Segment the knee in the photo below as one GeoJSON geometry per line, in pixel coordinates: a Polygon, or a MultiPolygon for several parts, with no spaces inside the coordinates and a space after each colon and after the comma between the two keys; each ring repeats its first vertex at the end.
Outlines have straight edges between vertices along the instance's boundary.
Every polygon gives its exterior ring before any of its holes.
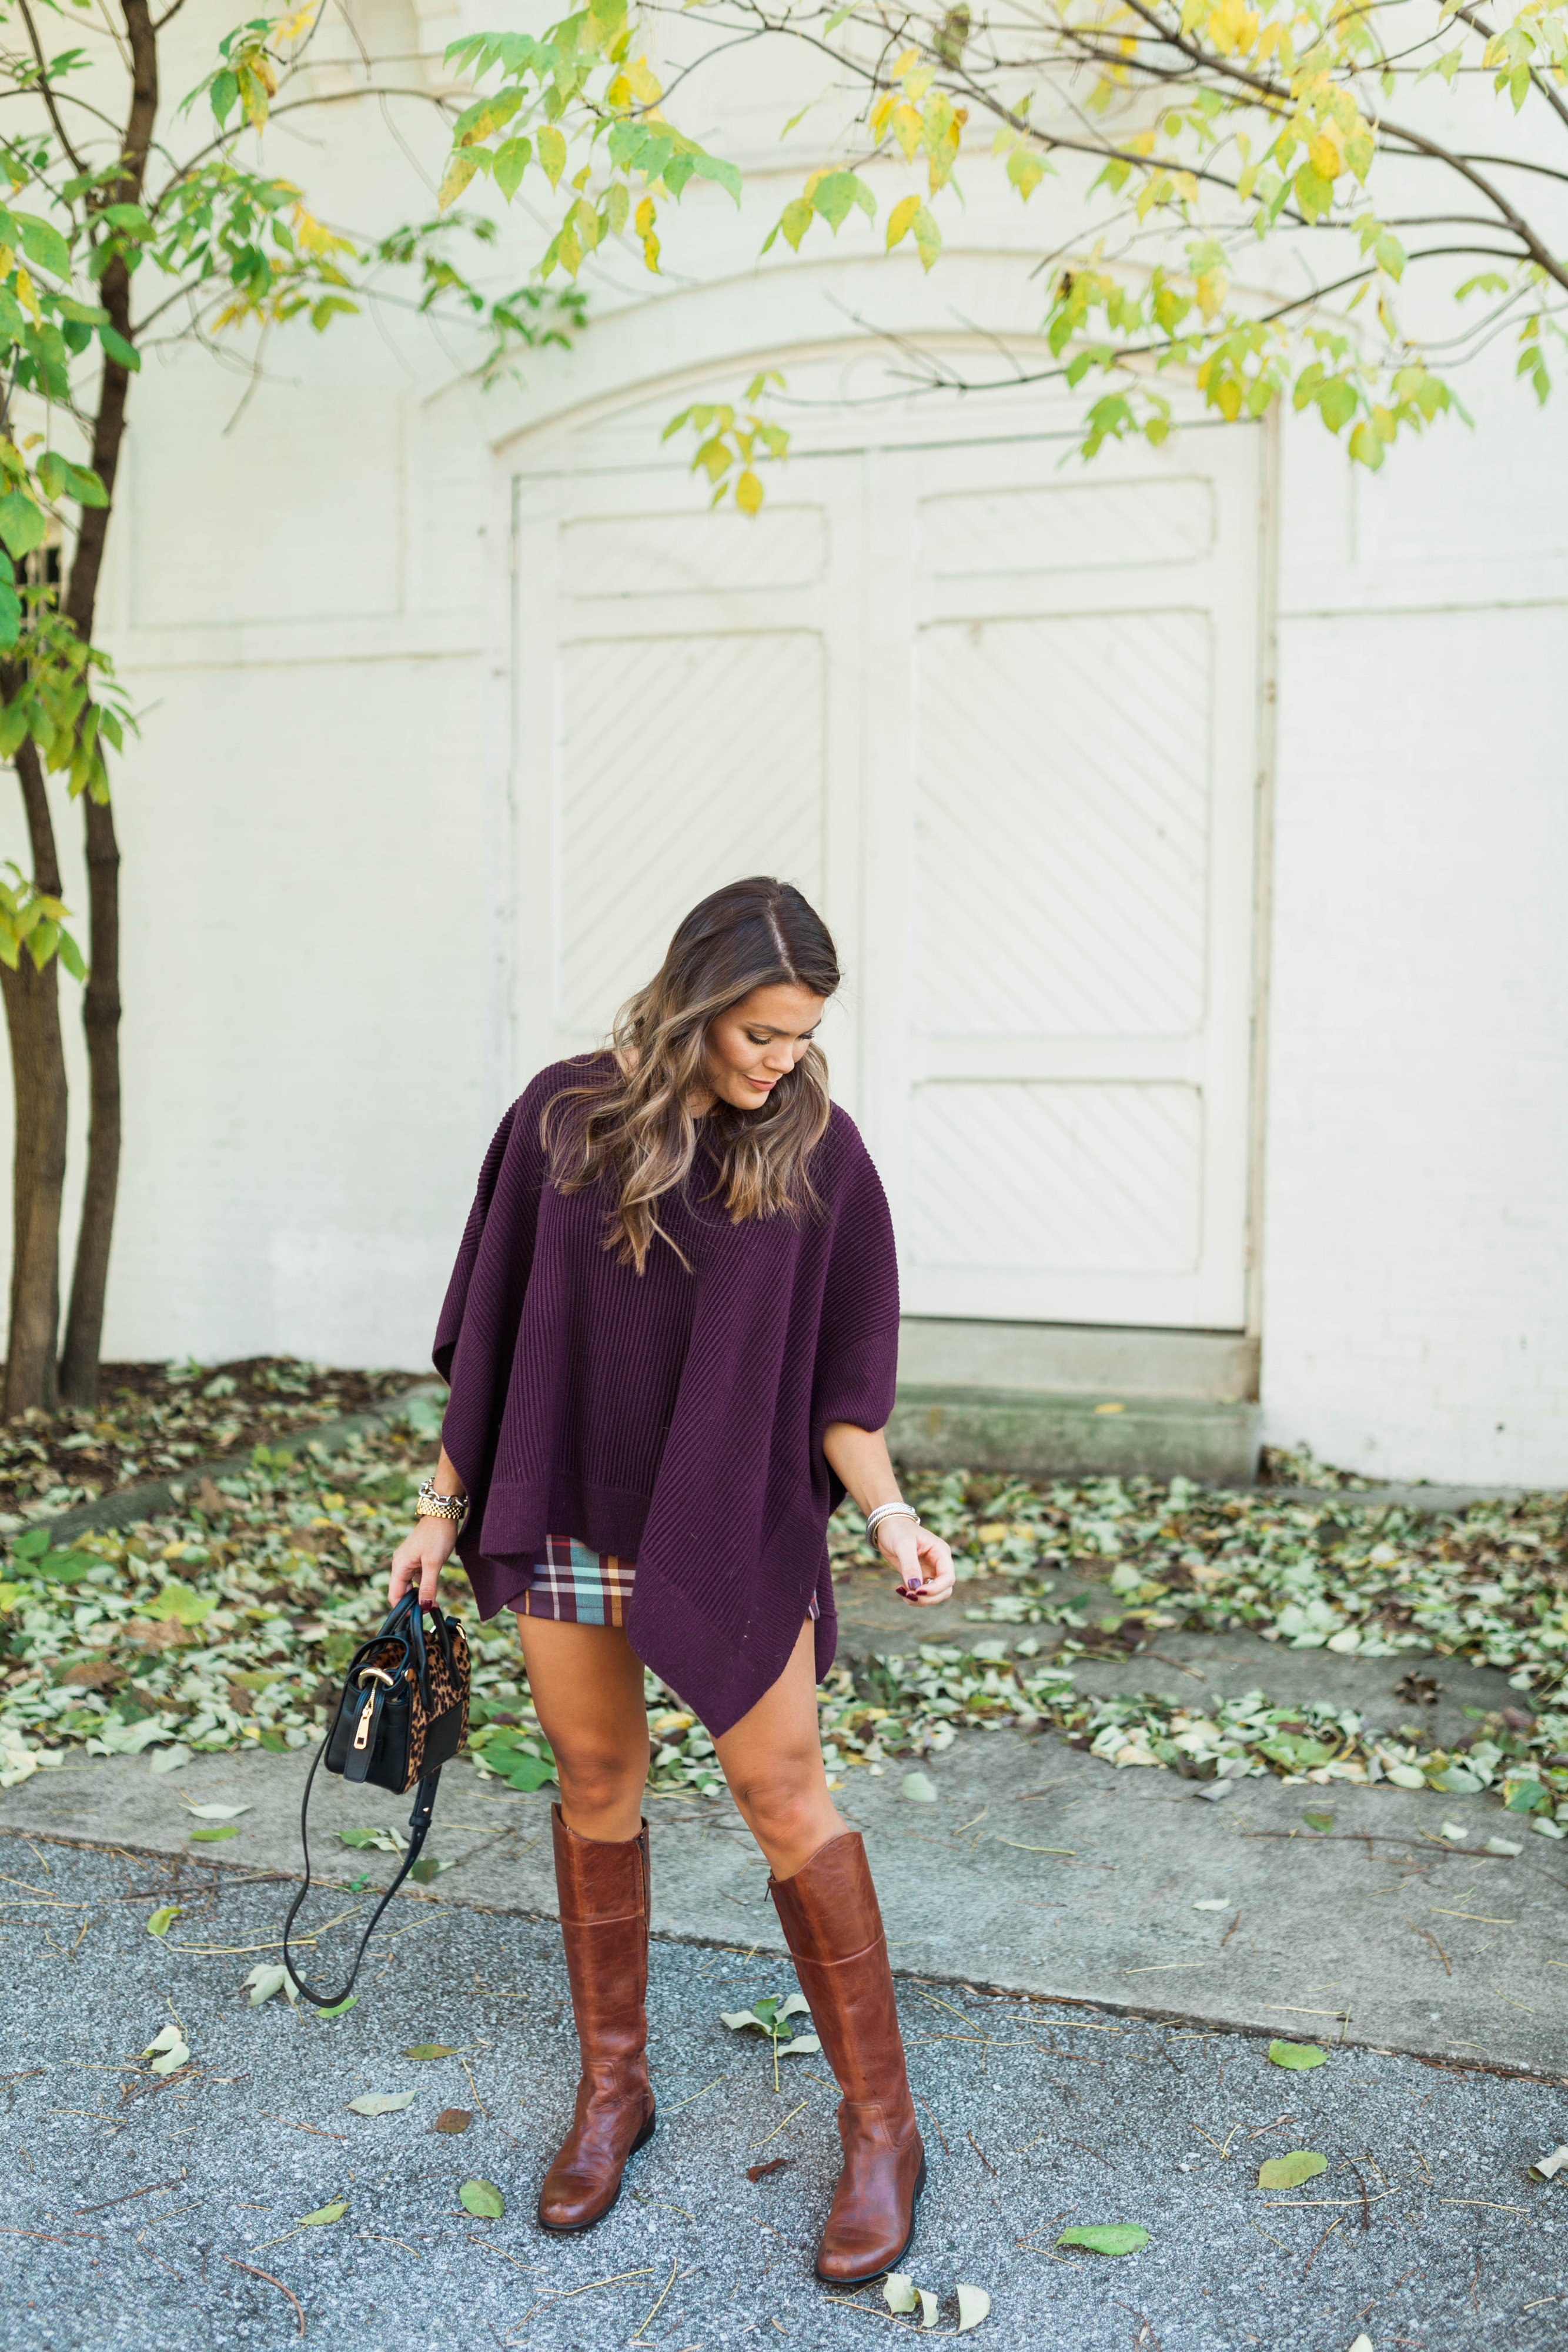
{"type": "Polygon", "coordinates": [[[793,1768],[786,1760],[767,1774],[751,1775],[731,1790],[738,1807],[758,1841],[768,1851],[794,1851],[812,1843],[825,1811],[831,1811],[820,1766],[814,1769],[793,1768]]]}
{"type": "Polygon", "coordinates": [[[594,1811],[612,1807],[632,1791],[640,1791],[647,1775],[646,1746],[640,1754],[591,1741],[569,1740],[552,1743],[563,1799],[581,1811],[594,1811]]]}

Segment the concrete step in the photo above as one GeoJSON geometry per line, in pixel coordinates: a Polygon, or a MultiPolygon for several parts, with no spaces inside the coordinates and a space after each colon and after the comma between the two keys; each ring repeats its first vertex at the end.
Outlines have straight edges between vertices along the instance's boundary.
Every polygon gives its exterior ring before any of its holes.
{"type": "Polygon", "coordinates": [[[895,1461],[909,1468],[995,1471],[1033,1475],[1185,1475],[1209,1486],[1249,1486],[1255,1480],[1260,1444],[1258,1404],[1246,1400],[1095,1392],[1064,1393],[1039,1387],[972,1386],[901,1381],[887,1437],[895,1461]]]}

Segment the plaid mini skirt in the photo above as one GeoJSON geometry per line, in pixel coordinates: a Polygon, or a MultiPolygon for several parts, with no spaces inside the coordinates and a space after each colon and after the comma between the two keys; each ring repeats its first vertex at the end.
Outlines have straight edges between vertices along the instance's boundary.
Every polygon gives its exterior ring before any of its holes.
{"type": "MultiPolygon", "coordinates": [[[[572,1537],[547,1536],[544,1556],[532,1563],[532,1582],[513,1607],[519,1616],[585,1624],[622,1627],[633,1588],[635,1562],[614,1556],[596,1553],[572,1537]]],[[[813,1593],[808,1613],[813,1620],[821,1614],[813,1593]]]]}

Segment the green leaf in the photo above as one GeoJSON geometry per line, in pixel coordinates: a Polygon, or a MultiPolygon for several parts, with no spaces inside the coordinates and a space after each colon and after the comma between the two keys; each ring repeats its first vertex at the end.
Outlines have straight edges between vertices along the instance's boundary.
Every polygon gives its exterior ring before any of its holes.
{"type": "Polygon", "coordinates": [[[147,1920],[147,1933],[160,1939],[165,1937],[172,1921],[182,1914],[183,1906],[177,1905],[165,1905],[156,1908],[147,1920]]]}
{"type": "Polygon", "coordinates": [[[1317,2152],[1298,2149],[1263,2162],[1260,2168],[1258,2185],[1264,2189],[1293,2189],[1321,2174],[1327,2169],[1327,2158],[1317,2152]]]}
{"type": "Polygon", "coordinates": [[[459,2190],[459,2200],[465,2210],[476,2218],[501,2219],[507,2210],[504,2197],[497,2186],[486,2179],[471,2179],[464,2182],[459,2190]]]}
{"type": "Polygon", "coordinates": [[[298,2227],[326,2226],[338,2222],[349,2210],[348,2200],[340,2199],[300,2217],[298,2227]]]}
{"type": "Polygon", "coordinates": [[[47,535],[47,519],[36,502],[20,489],[13,489],[0,499],[0,540],[13,557],[21,558],[40,545],[47,535]]]}
{"type": "Polygon", "coordinates": [[[1281,2040],[1271,2042],[1267,2054],[1270,2062],[1290,2071],[1308,2071],[1326,2063],[1327,2053],[1319,2046],[1312,2044],[1297,2044],[1281,2040]]]}
{"type": "Polygon", "coordinates": [[[1331,1811],[1309,1811],[1302,1816],[1306,1825],[1318,1832],[1325,1834],[1332,1831],[1334,1816],[1331,1811]]]}
{"type": "Polygon", "coordinates": [[[492,175],[508,204],[521,182],[527,166],[532,156],[532,143],[527,137],[517,137],[505,142],[496,152],[492,175]]]}
{"type": "Polygon", "coordinates": [[[1138,2224],[1123,2223],[1112,2225],[1088,2225],[1070,2228],[1061,2232],[1055,2242],[1059,2248],[1070,2247],[1109,2256],[1122,2256],[1140,2251],[1150,2242],[1149,2233],[1138,2224]]]}
{"type": "MultiPolygon", "coordinates": [[[[7,650],[16,644],[20,634],[22,619],[22,602],[10,577],[0,577],[0,651],[7,650]]],[[[11,715],[8,709],[0,715],[0,723],[11,715]]],[[[26,732],[25,724],[21,731],[26,732]]],[[[0,756],[10,756],[8,752],[0,756]]]]}
{"type": "Polygon", "coordinates": [[[324,2020],[340,2016],[357,2004],[359,1995],[350,1994],[340,2001],[316,2009],[314,2013],[318,2019],[324,2020]]]}
{"type": "Polygon", "coordinates": [[[742,178],[738,168],[730,162],[699,151],[688,158],[693,175],[714,182],[730,194],[738,207],[742,197],[742,178]]]}
{"type": "Polygon", "coordinates": [[[187,1833],[190,1843],[216,1843],[234,1838],[239,1834],[236,1825],[233,1822],[193,1830],[187,1833]]]}
{"type": "Polygon", "coordinates": [[[139,372],[141,367],[140,354],[112,326],[102,324],[98,327],[99,341],[108,355],[129,372],[139,372]]]}
{"type": "Polygon", "coordinates": [[[402,2112],[411,2106],[417,2094],[412,2091],[396,2094],[365,2093],[348,2102],[349,2110],[358,2115],[372,2117],[390,2113],[402,2112]]]}
{"type": "Polygon", "coordinates": [[[417,2061],[428,2061],[444,2059],[456,2054],[455,2050],[448,2045],[434,2043],[423,2043],[407,2048],[402,2053],[405,2058],[417,2061]]]}
{"type": "Polygon", "coordinates": [[[32,1572],[42,1579],[53,1582],[69,1585],[78,1582],[99,1562],[91,1555],[69,1550],[49,1551],[34,1567],[32,1572]]]}
{"type": "Polygon", "coordinates": [[[18,212],[14,215],[19,232],[24,251],[30,261],[58,277],[68,280],[71,275],[71,253],[66,239],[53,225],[39,216],[18,212]]]}

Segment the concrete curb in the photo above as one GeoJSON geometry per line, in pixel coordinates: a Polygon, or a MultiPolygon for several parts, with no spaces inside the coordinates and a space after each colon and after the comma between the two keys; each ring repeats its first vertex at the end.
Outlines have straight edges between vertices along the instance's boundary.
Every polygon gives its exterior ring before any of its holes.
{"type": "MultiPolygon", "coordinates": [[[[842,1814],[867,1839],[894,1968],[908,1979],[1006,1990],[1134,2018],[1163,2018],[1263,2038],[1331,2041],[1468,2068],[1561,2079],[1568,2032],[1568,1984],[1560,1967],[1564,1895],[1560,1846],[1528,1836],[1516,1855],[1490,1855],[1486,1842],[1506,1818],[1484,1798],[1249,1780],[1223,1805],[1197,1800],[1192,1785],[1160,1771],[1120,1772],[1056,1739],[971,1731],[925,1767],[930,1800],[906,1798],[902,1769],[856,1773],[836,1794],[842,1814]],[[1330,1803],[1336,1834],[1314,1834],[1302,1814],[1330,1803]]],[[[275,1755],[250,1750],[196,1757],[174,1772],[154,1776],[141,1759],[116,1759],[40,1772],[0,1797],[0,1832],[177,1858],[196,1875],[219,1859],[212,1845],[191,1844],[193,1804],[214,1801],[237,1809],[222,1864],[294,1875],[300,1868],[298,1805],[311,1751],[275,1755]]],[[[654,1839],[653,1928],[660,1939],[785,1958],[761,1856],[730,1804],[668,1800],[649,1807],[654,1839]]],[[[526,1919],[556,1916],[548,1792],[516,1795],[459,1760],[445,1770],[431,1849],[445,1866],[423,1900],[526,1919]]],[[[311,1805],[311,1850],[329,1885],[352,1874],[385,1883],[385,1859],[340,1843],[342,1830],[404,1824],[408,1800],[319,1777],[311,1805]]]]}
{"type": "MultiPolygon", "coordinates": [[[[30,1526],[46,1528],[56,1542],[66,1542],[81,1533],[127,1525],[173,1507],[192,1483],[232,1474],[247,1457],[232,1454],[202,1458],[164,1478],[113,1491],[62,1514],[28,1522],[30,1526]]],[[[401,1418],[410,1403],[423,1399],[444,1400],[447,1392],[444,1383],[433,1381],[416,1384],[376,1408],[332,1421],[305,1426],[277,1438],[268,1450],[293,1456],[317,1445],[330,1454],[372,1429],[384,1427],[401,1418]]]]}

